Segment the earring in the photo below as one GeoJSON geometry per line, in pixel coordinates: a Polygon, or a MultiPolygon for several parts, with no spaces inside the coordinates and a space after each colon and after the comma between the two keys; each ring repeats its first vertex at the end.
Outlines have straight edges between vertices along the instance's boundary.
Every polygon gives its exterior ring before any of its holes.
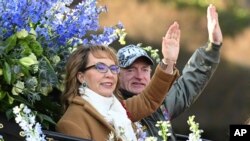
{"type": "Polygon", "coordinates": [[[88,87],[87,84],[88,83],[84,80],[80,86],[79,89],[79,93],[80,95],[84,95],[87,87],[88,87]]]}
{"type": "Polygon", "coordinates": [[[87,82],[84,80],[82,84],[83,87],[86,88],[87,88],[87,82]]]}

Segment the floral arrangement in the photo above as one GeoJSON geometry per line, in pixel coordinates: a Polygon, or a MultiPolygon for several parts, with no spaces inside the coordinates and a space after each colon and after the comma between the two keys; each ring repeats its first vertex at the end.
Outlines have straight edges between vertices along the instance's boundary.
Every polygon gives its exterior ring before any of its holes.
{"type": "Polygon", "coordinates": [[[171,126],[170,121],[157,121],[156,127],[159,127],[160,129],[158,133],[158,134],[162,137],[163,141],[167,141],[169,135],[170,137],[171,133],[169,133],[169,129],[171,126]]]}
{"type": "Polygon", "coordinates": [[[111,132],[109,135],[108,140],[106,141],[115,141],[121,139],[123,141],[129,141],[129,139],[127,139],[125,135],[125,131],[123,127],[118,127],[118,131],[117,129],[116,133],[111,132]]]}
{"type": "Polygon", "coordinates": [[[157,141],[157,138],[155,137],[149,137],[145,138],[145,141],[157,141]]]}
{"type": "Polygon", "coordinates": [[[35,114],[25,105],[24,104],[20,104],[20,106],[17,106],[13,108],[13,112],[15,115],[15,119],[16,123],[18,123],[23,131],[26,138],[26,141],[35,141],[33,140],[40,141],[45,141],[45,136],[42,131],[41,129],[41,125],[40,124],[36,122],[35,118],[35,114]]]}
{"type": "Polygon", "coordinates": [[[0,3],[0,77],[0,112],[5,114],[8,119],[15,117],[12,108],[18,105],[23,104],[27,105],[32,111],[37,111],[36,115],[43,127],[49,129],[52,124],[52,127],[60,116],[60,106],[58,98],[60,93],[63,89],[64,68],[67,58],[77,44],[89,45],[91,44],[100,45],[108,45],[118,39],[122,44],[125,37],[124,29],[121,23],[110,27],[101,27],[98,21],[100,14],[107,11],[106,6],[98,6],[96,0],[85,0],[74,5],[72,5],[73,0],[48,0],[44,1],[30,0],[2,0],[0,3]]]}
{"type": "MultiPolygon", "coordinates": [[[[186,141],[202,141],[201,137],[201,133],[203,133],[203,130],[199,129],[199,123],[196,123],[194,120],[195,116],[193,115],[191,116],[189,116],[187,122],[190,127],[191,128],[189,128],[191,132],[188,137],[188,140],[186,141]]],[[[167,141],[169,136],[171,136],[171,134],[169,131],[169,130],[171,126],[170,121],[157,121],[156,125],[155,126],[159,128],[158,135],[163,138],[162,139],[161,141],[167,141]]],[[[140,122],[135,122],[136,133],[138,138],[138,141],[157,141],[157,138],[153,136],[147,136],[146,132],[144,131],[143,131],[142,127],[143,127],[140,122]]],[[[117,133],[110,132],[112,133],[110,133],[107,141],[115,141],[121,139],[123,139],[123,141],[129,141],[129,139],[124,138],[124,130],[121,126],[117,132],[117,133]]]]}
{"type": "Polygon", "coordinates": [[[201,133],[203,133],[203,130],[200,130],[199,127],[199,123],[196,123],[194,120],[195,116],[193,115],[194,116],[189,116],[188,120],[187,122],[190,127],[189,130],[190,128],[191,134],[190,132],[188,141],[202,141],[201,137],[201,133]]]}
{"type": "Polygon", "coordinates": [[[144,141],[147,137],[146,138],[147,135],[145,131],[144,132],[143,127],[141,123],[142,122],[137,121],[139,122],[136,122],[134,123],[136,128],[136,133],[138,137],[138,141],[144,141]]]}

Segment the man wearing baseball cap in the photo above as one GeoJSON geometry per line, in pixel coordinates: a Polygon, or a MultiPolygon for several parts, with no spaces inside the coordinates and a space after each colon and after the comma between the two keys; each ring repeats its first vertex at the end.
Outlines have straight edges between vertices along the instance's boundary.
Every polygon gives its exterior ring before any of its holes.
{"type": "MultiPolygon", "coordinates": [[[[221,30],[219,24],[216,9],[213,5],[209,5],[207,11],[207,23],[209,40],[206,45],[196,50],[191,57],[183,70],[182,74],[174,83],[169,91],[167,96],[165,100],[157,111],[151,115],[141,120],[144,129],[146,127],[147,136],[152,136],[156,137],[161,140],[162,139],[158,134],[159,129],[155,126],[158,121],[170,121],[180,115],[184,111],[191,106],[202,92],[205,87],[214,73],[216,69],[220,59],[220,50],[222,43],[223,38],[221,30]]],[[[141,93],[146,87],[149,84],[151,75],[151,66],[154,64],[152,60],[143,49],[135,45],[129,45],[122,48],[117,53],[120,64],[121,70],[119,77],[120,81],[120,89],[122,94],[124,98],[128,98],[141,93]]],[[[179,26],[176,22],[170,26],[162,42],[162,53],[164,57],[160,64],[164,67],[175,64],[175,60],[168,60],[164,53],[164,48],[168,46],[179,46],[180,33],[176,32],[178,34],[171,34],[177,40],[169,40],[169,33],[174,31],[179,30],[179,26]]],[[[176,140],[175,136],[171,130],[172,133],[170,139],[172,140],[176,140]]]]}
{"type": "Polygon", "coordinates": [[[125,68],[126,68],[132,65],[135,60],[136,62],[136,59],[140,58],[144,58],[147,63],[151,65],[155,64],[154,63],[153,60],[149,57],[146,51],[140,47],[136,45],[131,44],[131,45],[126,46],[120,49],[118,55],[120,66],[120,67],[125,68]]]}

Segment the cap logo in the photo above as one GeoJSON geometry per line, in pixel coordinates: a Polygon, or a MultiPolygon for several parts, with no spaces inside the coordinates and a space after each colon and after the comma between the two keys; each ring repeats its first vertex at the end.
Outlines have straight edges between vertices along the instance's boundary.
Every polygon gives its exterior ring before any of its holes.
{"type": "Polygon", "coordinates": [[[139,47],[134,45],[129,45],[123,48],[118,51],[118,57],[120,65],[120,67],[127,67],[131,65],[136,59],[143,56],[150,60],[152,63],[153,65],[153,62],[151,58],[147,55],[146,51],[139,47]]]}

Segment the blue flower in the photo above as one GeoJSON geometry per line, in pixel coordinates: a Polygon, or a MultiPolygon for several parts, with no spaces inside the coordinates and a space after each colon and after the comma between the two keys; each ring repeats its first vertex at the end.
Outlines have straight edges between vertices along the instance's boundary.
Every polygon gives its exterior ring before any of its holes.
{"type": "Polygon", "coordinates": [[[87,45],[93,43],[104,44],[106,45],[111,43],[119,37],[117,36],[109,36],[114,33],[113,28],[110,28],[108,32],[105,28],[103,34],[98,35],[97,31],[101,28],[99,24],[99,17],[100,13],[107,11],[107,7],[103,6],[98,7],[96,0],[87,0],[83,1],[76,6],[72,10],[67,6],[74,0],[48,0],[44,1],[28,0],[22,0],[18,1],[14,0],[4,0],[0,5],[0,12],[2,13],[0,17],[0,34],[2,35],[2,39],[4,40],[14,33],[23,29],[30,31],[32,27],[36,32],[39,40],[43,47],[57,47],[64,46],[69,43],[72,38],[77,38],[80,40],[73,40],[79,42],[83,40],[87,45]],[[90,38],[89,42],[87,44],[84,38],[90,38]],[[88,33],[93,32],[97,32],[93,34],[88,37],[88,33]],[[97,41],[96,37],[99,38],[103,38],[97,41]]]}
{"type": "Polygon", "coordinates": [[[96,0],[84,0],[79,3],[72,9],[70,5],[74,0],[0,0],[0,75],[1,79],[0,86],[0,112],[6,112],[11,108],[21,103],[24,103],[32,109],[41,109],[37,114],[44,124],[45,128],[50,125],[47,123],[54,124],[60,114],[57,110],[60,105],[47,97],[54,88],[61,90],[63,89],[64,68],[69,55],[72,51],[74,47],[80,44],[89,45],[89,44],[100,45],[108,45],[120,37],[115,30],[123,28],[122,24],[116,25],[112,27],[102,27],[99,23],[99,17],[102,12],[107,12],[107,8],[104,6],[98,6],[96,0]],[[43,108],[41,104],[49,104],[50,106],[43,108]]]}

